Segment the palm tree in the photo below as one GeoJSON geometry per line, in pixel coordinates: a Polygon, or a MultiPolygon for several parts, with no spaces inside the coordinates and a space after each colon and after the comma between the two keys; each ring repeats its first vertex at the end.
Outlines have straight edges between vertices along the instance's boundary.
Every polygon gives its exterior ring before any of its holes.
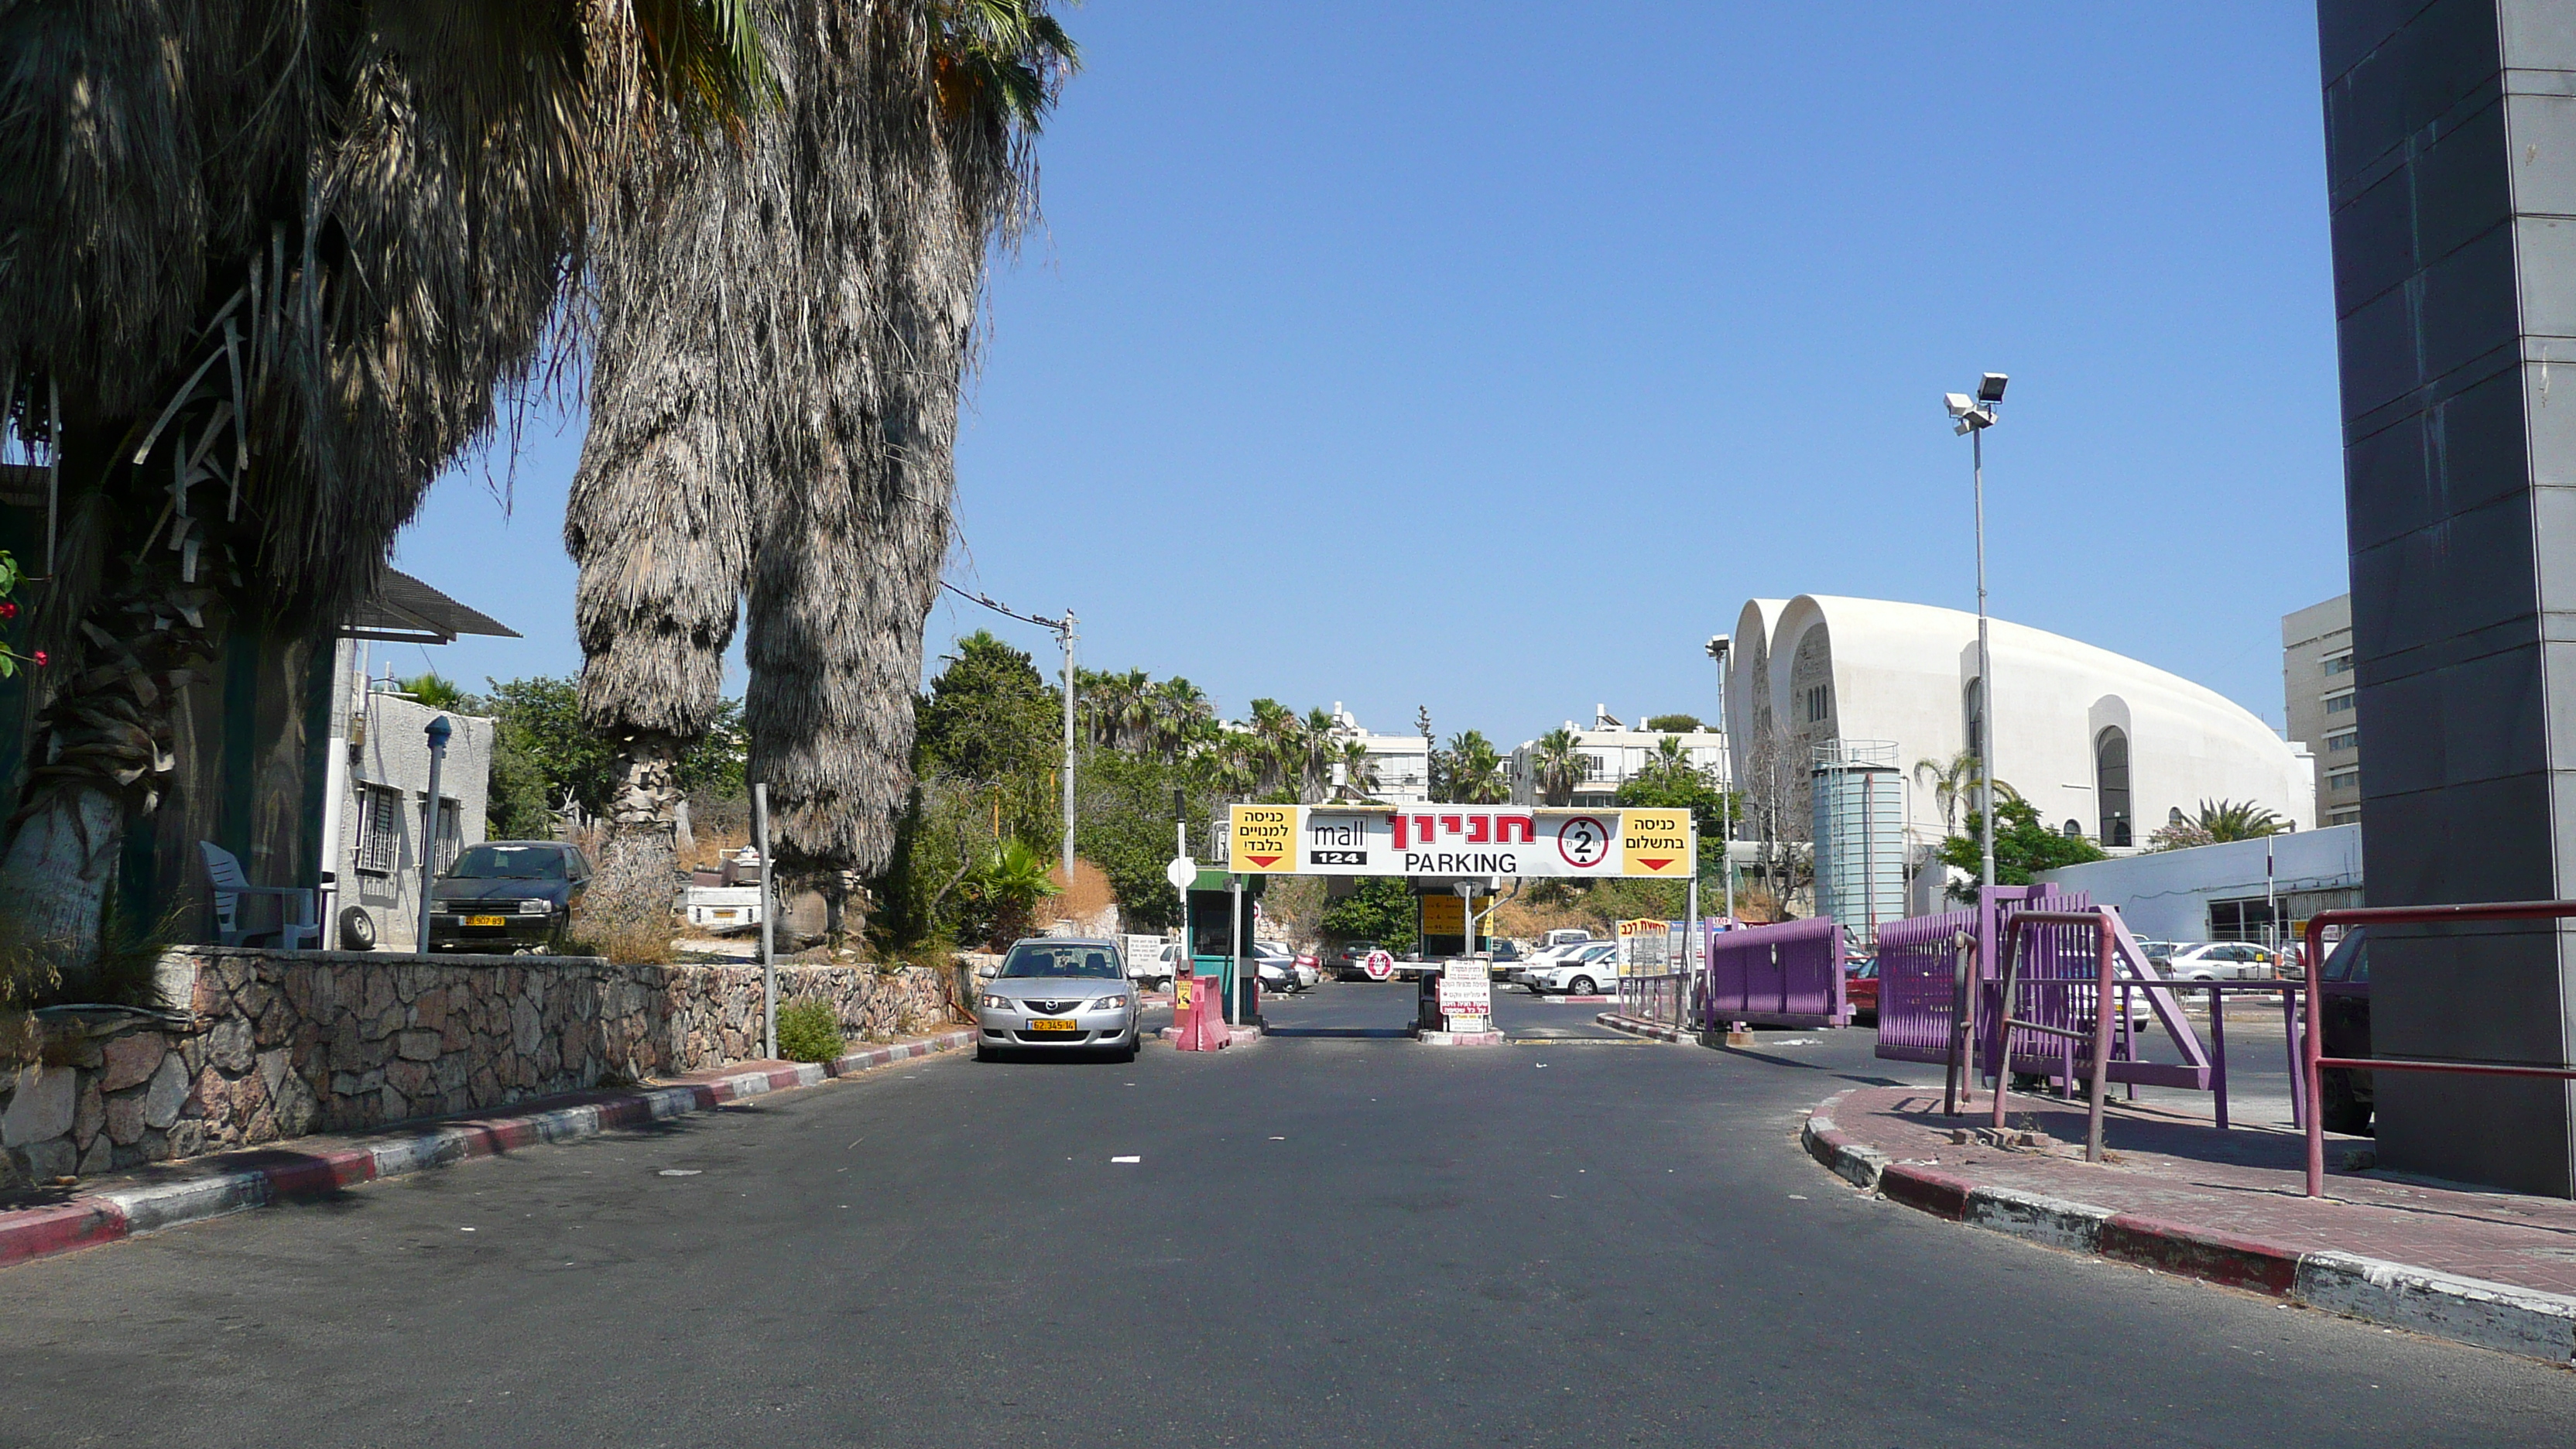
{"type": "Polygon", "coordinates": [[[1247,728],[1255,753],[1261,792],[1275,792],[1293,780],[1302,779],[1305,750],[1304,727],[1294,712],[1275,700],[1261,697],[1250,702],[1247,728]]]}
{"type": "Polygon", "coordinates": [[[583,567],[586,719],[620,739],[655,837],[671,796],[653,761],[696,729],[740,603],[747,617],[749,775],[770,784],[775,846],[784,864],[816,874],[836,906],[848,873],[882,864],[905,789],[923,627],[949,537],[956,416],[992,243],[1012,237],[1033,204],[1032,139],[1075,54],[1042,0],[760,0],[778,35],[784,105],[752,124],[738,157],[675,169],[648,155],[622,177],[607,274],[648,279],[632,305],[603,307],[593,430],[566,535],[583,567]]]}
{"type": "Polygon", "coordinates": [[[1958,813],[1963,802],[1972,800],[1976,794],[1974,782],[1979,773],[1978,757],[1972,752],[1962,748],[1945,765],[1927,757],[1916,761],[1913,772],[1916,780],[1930,788],[1943,817],[1945,838],[1956,835],[1958,813]]]}
{"type": "MultiPolygon", "coordinates": [[[[1913,769],[1916,780],[1929,786],[1943,815],[1945,837],[1957,835],[1960,810],[1976,804],[1982,777],[1981,762],[1973,752],[1962,748],[1945,764],[1926,758],[1917,761],[1913,769]]],[[[1997,780],[1994,784],[1994,796],[2000,801],[2018,801],[2021,797],[2008,782],[1997,780]]]]}
{"type": "Polygon", "coordinates": [[[1559,807],[1567,805],[1589,768],[1591,758],[1581,750],[1576,734],[1570,728],[1559,728],[1539,737],[1533,759],[1535,783],[1544,804],[1559,807]]]}
{"type": "Polygon", "coordinates": [[[2212,843],[2262,838],[2285,832],[2289,826],[2271,810],[2249,802],[2238,802],[2222,799],[2213,803],[2205,800],[2200,803],[2196,822],[2212,843]]]}
{"type": "Polygon", "coordinates": [[[1215,709],[1202,691],[1185,678],[1175,676],[1154,687],[1151,703],[1154,746],[1173,764],[1213,740],[1215,709]]]}
{"type": "Polygon", "coordinates": [[[13,63],[0,81],[0,416],[49,453],[63,527],[30,640],[53,660],[28,757],[35,760],[0,865],[0,908],[78,971],[94,956],[105,883],[130,823],[153,810],[178,761],[173,706],[240,623],[289,640],[325,638],[382,573],[394,534],[450,460],[495,427],[497,394],[533,384],[574,282],[589,271],[598,182],[656,136],[685,146],[709,126],[738,129],[768,94],[766,53],[744,0],[533,0],[517,6],[434,7],[339,0],[245,0],[223,7],[11,6],[0,17],[13,63]]]}
{"type": "Polygon", "coordinates": [[[1035,903],[1064,890],[1052,879],[1046,858],[1016,837],[1002,842],[990,859],[965,882],[968,897],[985,905],[992,913],[991,944],[1001,945],[1030,934],[1035,903]]]}
{"type": "Polygon", "coordinates": [[[1472,804],[1502,803],[1510,798],[1509,786],[1503,775],[1500,758],[1491,743],[1480,731],[1469,730],[1452,737],[1447,748],[1450,762],[1450,798],[1453,803],[1472,804]]]}
{"type": "Polygon", "coordinates": [[[1655,750],[1647,762],[1644,773],[1657,785],[1667,787],[1680,787],[1690,785],[1698,775],[1698,769],[1689,756],[1687,749],[1679,739],[1668,735],[1659,740],[1655,750]]]}
{"type": "Polygon", "coordinates": [[[1339,747],[1337,761],[1342,768],[1345,792],[1350,798],[1364,800],[1373,796],[1381,784],[1378,768],[1365,743],[1357,739],[1343,740],[1339,747]]]}
{"type": "Polygon", "coordinates": [[[1319,707],[1310,709],[1303,722],[1302,731],[1305,744],[1304,758],[1301,762],[1301,800],[1310,803],[1323,799],[1331,784],[1332,766],[1340,753],[1333,715],[1319,707]]]}

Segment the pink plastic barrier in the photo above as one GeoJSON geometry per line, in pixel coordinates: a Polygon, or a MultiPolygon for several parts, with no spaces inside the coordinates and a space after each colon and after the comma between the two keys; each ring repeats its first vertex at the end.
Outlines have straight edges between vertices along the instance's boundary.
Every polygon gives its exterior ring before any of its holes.
{"type": "Polygon", "coordinates": [[[1232,1032],[1222,1016],[1221,978],[1205,978],[1183,975],[1175,979],[1174,1024],[1177,1032],[1176,1047],[1184,1051],[1213,1051],[1229,1046],[1232,1032]]]}

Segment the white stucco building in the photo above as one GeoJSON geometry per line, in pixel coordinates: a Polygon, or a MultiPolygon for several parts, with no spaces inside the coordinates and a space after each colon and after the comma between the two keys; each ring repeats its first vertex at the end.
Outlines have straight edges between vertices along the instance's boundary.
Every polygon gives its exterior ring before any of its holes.
{"type": "MultiPolygon", "coordinates": [[[[2306,831],[2315,823],[2314,759],[2243,708],[2215,692],[2161,669],[2055,634],[1995,619],[1991,622],[1995,777],[2017,789],[2052,827],[2079,832],[2115,852],[2139,846],[2174,814],[2194,815],[2203,801],[2251,801],[2306,831]]],[[[1915,604],[1829,596],[1750,600],[1741,610],[1727,661],[1726,711],[1739,782],[1776,757],[1784,776],[1803,777],[1819,746],[1865,741],[1892,742],[1899,769],[1911,778],[1917,761],[1948,762],[1974,742],[1981,715],[1974,614],[1915,604]]],[[[1906,791],[1905,834],[1920,845],[1939,841],[1945,825],[1933,791],[1915,784],[1906,791]]]]}
{"type": "Polygon", "coordinates": [[[1413,802],[1429,798],[1429,743],[1420,733],[1382,734],[1367,730],[1337,700],[1332,709],[1335,741],[1362,744],[1375,778],[1374,788],[1367,792],[1371,798],[1392,802],[1413,802]]]}
{"type": "MultiPolygon", "coordinates": [[[[1718,730],[1660,732],[1644,728],[1642,719],[1628,724],[1608,714],[1605,706],[1596,705],[1591,728],[1581,728],[1571,719],[1562,726],[1572,734],[1586,762],[1584,777],[1577,784],[1569,804],[1577,806],[1613,805],[1618,787],[1647,770],[1667,738],[1679,741],[1693,766],[1708,772],[1712,781],[1727,778],[1726,735],[1718,730]]],[[[1509,756],[1508,766],[1514,804],[1542,804],[1537,782],[1539,743],[1524,740],[1509,756]]]]}

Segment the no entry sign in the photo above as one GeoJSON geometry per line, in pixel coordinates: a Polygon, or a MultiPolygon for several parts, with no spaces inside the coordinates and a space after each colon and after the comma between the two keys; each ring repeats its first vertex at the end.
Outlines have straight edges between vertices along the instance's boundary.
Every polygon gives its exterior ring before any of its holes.
{"type": "Polygon", "coordinates": [[[1229,870],[1237,873],[1425,877],[1633,877],[1687,880],[1696,873],[1695,832],[1690,811],[1657,809],[1575,809],[1438,805],[1358,808],[1322,806],[1240,805],[1231,807],[1229,870]]]}

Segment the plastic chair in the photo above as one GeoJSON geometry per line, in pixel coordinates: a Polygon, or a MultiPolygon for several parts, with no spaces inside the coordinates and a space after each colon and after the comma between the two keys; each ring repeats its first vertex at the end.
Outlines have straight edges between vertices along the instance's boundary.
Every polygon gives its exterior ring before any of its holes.
{"type": "Polygon", "coordinates": [[[236,856],[209,841],[199,843],[212,894],[219,944],[230,946],[250,944],[255,937],[276,936],[281,950],[300,950],[299,940],[318,947],[321,928],[314,921],[316,892],[309,888],[250,885],[236,856]],[[244,929],[237,924],[241,896],[260,895],[281,897],[281,911],[287,910],[291,901],[293,917],[274,928],[244,929]]]}

